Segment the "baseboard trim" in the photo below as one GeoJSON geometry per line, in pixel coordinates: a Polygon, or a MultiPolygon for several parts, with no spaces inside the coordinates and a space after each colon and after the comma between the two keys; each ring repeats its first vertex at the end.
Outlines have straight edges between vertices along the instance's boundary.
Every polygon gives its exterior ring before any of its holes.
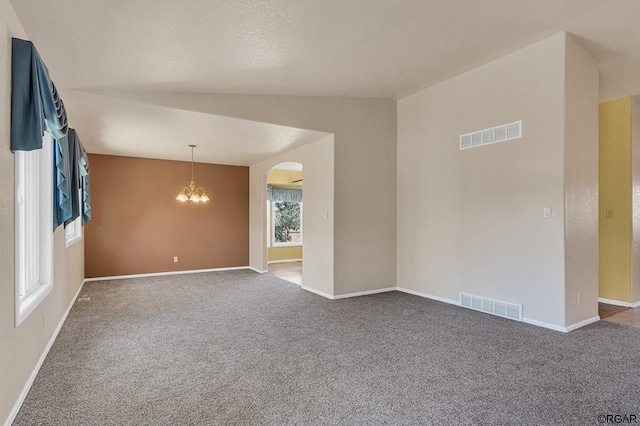
{"type": "Polygon", "coordinates": [[[566,327],[565,326],[566,332],[569,332],[585,326],[596,322],[600,321],[600,319],[599,314],[595,316],[587,319],[571,325],[570,325],[566,327]]]}
{"type": "Polygon", "coordinates": [[[640,299],[639,301],[633,302],[631,305],[632,308],[635,308],[640,307],[640,299]]]}
{"type": "Polygon", "coordinates": [[[287,263],[294,262],[302,262],[303,259],[301,258],[297,258],[299,259],[288,259],[278,260],[268,261],[267,264],[287,263]]]}
{"type": "Polygon", "coordinates": [[[124,279],[138,278],[151,277],[164,276],[177,275],[224,271],[242,270],[246,270],[250,269],[259,272],[261,272],[249,266],[240,266],[238,267],[229,267],[205,269],[194,270],[174,271],[151,273],[136,274],[115,276],[85,278],[85,282],[104,281],[124,279]]]}
{"type": "Polygon", "coordinates": [[[560,332],[567,332],[566,327],[561,326],[537,320],[531,318],[523,317],[522,322],[528,324],[560,332]]]}
{"type": "Polygon", "coordinates": [[[600,316],[595,316],[590,318],[568,326],[560,326],[544,322],[530,318],[523,317],[522,322],[532,325],[545,328],[556,331],[566,333],[577,329],[600,320],[600,316]]]}
{"type": "Polygon", "coordinates": [[[326,298],[332,300],[336,299],[335,298],[334,296],[324,292],[302,285],[300,287],[304,290],[326,298]]]}
{"type": "MultiPolygon", "coordinates": [[[[634,304],[630,302],[624,302],[621,300],[609,299],[602,297],[598,297],[598,302],[601,303],[605,303],[608,305],[623,306],[626,308],[632,308],[634,304]]],[[[635,303],[640,304],[640,301],[635,303]]]]}
{"type": "Polygon", "coordinates": [[[86,281],[87,280],[83,280],[77,291],[71,300],[59,323],[53,333],[45,348],[23,388],[3,425],[6,426],[10,426],[13,422],[23,404],[26,397],[33,384],[34,381],[44,361],[56,339],[70,311],[77,299],[86,281]]]}
{"type": "Polygon", "coordinates": [[[361,296],[370,295],[381,293],[389,292],[398,290],[397,289],[397,287],[390,287],[386,288],[366,291],[364,291],[351,293],[338,295],[333,296],[333,299],[338,300],[336,299],[341,299],[361,296]]]}
{"type": "Polygon", "coordinates": [[[396,290],[402,292],[413,295],[446,303],[451,304],[456,306],[460,306],[459,300],[454,300],[445,298],[424,293],[409,289],[402,287],[396,287],[396,290]]]}
{"type": "Polygon", "coordinates": [[[249,266],[248,269],[260,274],[263,274],[269,272],[266,270],[260,270],[256,268],[249,266]]]}
{"type": "MultiPolygon", "coordinates": [[[[556,325],[529,318],[523,317],[522,322],[532,325],[541,327],[565,333],[569,332],[600,320],[600,316],[596,316],[566,327],[556,325]]],[[[449,299],[420,292],[402,287],[394,288],[398,291],[425,298],[434,300],[458,306],[460,306],[460,301],[449,299]]]]}

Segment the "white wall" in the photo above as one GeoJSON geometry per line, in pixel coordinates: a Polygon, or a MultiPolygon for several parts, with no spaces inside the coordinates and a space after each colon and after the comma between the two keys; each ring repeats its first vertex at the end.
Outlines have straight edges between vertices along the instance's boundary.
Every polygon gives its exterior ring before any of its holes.
{"type": "Polygon", "coordinates": [[[564,157],[565,179],[565,325],[567,326],[589,320],[598,316],[598,174],[599,69],[595,60],[578,42],[573,36],[567,34],[565,58],[565,147],[564,157]]]}
{"type": "Polygon", "coordinates": [[[79,243],[68,249],[64,249],[64,231],[60,227],[55,234],[54,249],[54,286],[52,291],[30,315],[16,329],[15,319],[14,292],[15,288],[14,271],[14,158],[10,150],[10,121],[11,36],[26,39],[26,35],[8,0],[0,0],[0,201],[0,241],[2,245],[2,255],[0,259],[0,424],[10,419],[16,413],[12,411],[39,360],[84,277],[84,257],[83,244],[79,243]]]}
{"type": "Polygon", "coordinates": [[[526,320],[553,327],[565,327],[565,145],[565,58],[566,36],[562,33],[398,101],[398,213],[397,282],[399,286],[454,301],[464,292],[523,305],[526,320]],[[460,151],[458,135],[523,119],[523,138],[516,140],[460,151]],[[543,218],[543,207],[552,207],[552,218],[543,218]],[[459,288],[454,285],[456,276],[459,280],[459,288]]]}
{"type": "Polygon", "coordinates": [[[250,266],[262,271],[267,270],[266,227],[266,181],[268,172],[279,163],[292,161],[302,163],[304,172],[304,207],[303,211],[304,235],[304,243],[302,277],[302,285],[329,295],[334,295],[334,138],[332,135],[254,165],[250,166],[250,266]]]}
{"type": "Polygon", "coordinates": [[[336,295],[395,286],[396,271],[396,101],[389,99],[370,99],[256,95],[226,95],[179,93],[103,92],[96,94],[181,109],[326,132],[335,135],[335,209],[334,291],[336,295]]]}

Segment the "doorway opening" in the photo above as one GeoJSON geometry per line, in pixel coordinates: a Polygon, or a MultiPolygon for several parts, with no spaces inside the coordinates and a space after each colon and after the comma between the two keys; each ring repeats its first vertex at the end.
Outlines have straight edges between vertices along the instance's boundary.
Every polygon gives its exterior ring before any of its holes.
{"type": "Polygon", "coordinates": [[[303,167],[301,163],[295,162],[285,162],[277,165],[267,174],[267,204],[266,209],[267,215],[266,226],[267,256],[268,273],[280,278],[302,286],[302,278],[304,233],[303,176],[303,167]]]}
{"type": "Polygon", "coordinates": [[[636,96],[628,96],[599,104],[599,182],[598,189],[599,211],[598,235],[599,239],[599,315],[602,320],[640,328],[640,270],[637,266],[640,255],[640,198],[638,188],[640,184],[640,164],[637,160],[637,152],[640,146],[640,97],[636,96]]]}

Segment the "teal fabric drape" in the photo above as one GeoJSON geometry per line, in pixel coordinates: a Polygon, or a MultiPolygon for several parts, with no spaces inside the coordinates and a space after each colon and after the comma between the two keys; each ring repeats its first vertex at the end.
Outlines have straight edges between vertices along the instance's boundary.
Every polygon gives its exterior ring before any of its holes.
{"type": "Polygon", "coordinates": [[[24,40],[12,38],[12,55],[11,136],[10,147],[12,152],[37,150],[42,148],[42,140],[45,131],[50,133],[54,140],[53,161],[54,208],[53,225],[54,230],[62,224],[67,224],[81,216],[83,224],[91,220],[91,206],[88,157],[75,130],[68,128],[66,110],[46,67],[33,43],[24,40]]]}
{"type": "Polygon", "coordinates": [[[267,185],[267,199],[270,201],[300,202],[302,202],[302,196],[303,192],[301,188],[288,188],[276,187],[271,185],[267,185]]]}
{"type": "Polygon", "coordinates": [[[80,153],[81,143],[74,129],[70,128],[67,139],[68,140],[70,167],[70,186],[71,190],[70,194],[71,206],[71,217],[64,222],[65,226],[77,219],[81,214],[81,202],[79,194],[81,187],[80,168],[79,164],[80,160],[80,153]]]}
{"type": "Polygon", "coordinates": [[[18,150],[27,151],[41,149],[44,131],[49,131],[55,140],[59,140],[67,134],[68,128],[66,112],[55,86],[49,76],[48,70],[34,46],[31,42],[19,39],[12,38],[12,87],[11,104],[12,108],[11,125],[11,152],[18,150]]]}
{"type": "Polygon", "coordinates": [[[67,225],[82,215],[83,219],[83,224],[91,220],[91,214],[88,158],[75,129],[69,129],[68,135],[55,141],[54,160],[54,180],[55,184],[54,193],[54,230],[63,223],[67,225]]]}
{"type": "Polygon", "coordinates": [[[83,225],[91,220],[91,199],[89,167],[89,162],[87,154],[80,142],[80,156],[79,163],[80,179],[82,194],[81,212],[83,225]]]}
{"type": "MultiPolygon", "coordinates": [[[[72,218],[73,210],[73,201],[72,192],[77,191],[78,185],[73,185],[72,176],[72,158],[68,135],[54,141],[54,199],[53,230],[57,229],[60,225],[72,218]]],[[[77,204],[77,195],[75,198],[77,204]]]]}

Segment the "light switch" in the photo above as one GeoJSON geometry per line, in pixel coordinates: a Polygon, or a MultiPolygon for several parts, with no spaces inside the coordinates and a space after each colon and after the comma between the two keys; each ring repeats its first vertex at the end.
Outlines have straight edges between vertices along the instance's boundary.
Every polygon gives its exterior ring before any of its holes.
{"type": "Polygon", "coordinates": [[[328,219],[329,216],[328,211],[326,208],[324,211],[324,218],[327,219],[328,219]]]}
{"type": "Polygon", "coordinates": [[[551,207],[544,207],[543,212],[544,219],[545,218],[551,218],[552,216],[552,211],[551,207]]]}

